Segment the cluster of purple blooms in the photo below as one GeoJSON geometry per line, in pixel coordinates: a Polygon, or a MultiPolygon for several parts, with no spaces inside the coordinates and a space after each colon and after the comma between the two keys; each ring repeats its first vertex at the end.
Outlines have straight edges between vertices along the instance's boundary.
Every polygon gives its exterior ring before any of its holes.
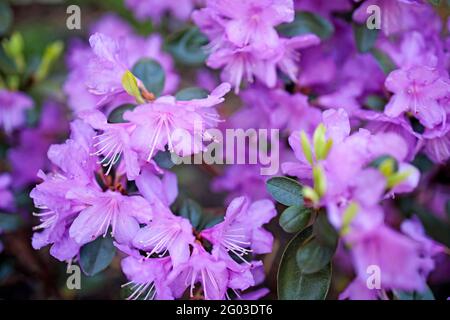
{"type": "Polygon", "coordinates": [[[280,37],[275,27],[282,23],[293,22],[295,13],[291,0],[251,0],[242,2],[234,1],[206,1],[206,7],[191,14],[193,19],[210,41],[209,48],[210,54],[207,61],[207,65],[214,69],[222,68],[221,78],[234,86],[236,94],[244,77],[251,84],[255,78],[270,88],[275,87],[277,80],[277,68],[287,75],[292,81],[296,82],[299,70],[298,66],[299,50],[319,43],[320,39],[315,34],[309,34],[288,38],[280,37]]]}
{"type": "MultiPolygon", "coordinates": [[[[282,174],[297,177],[304,186],[305,197],[316,208],[326,208],[328,217],[342,239],[337,255],[351,259],[356,276],[340,297],[344,299],[382,299],[384,290],[425,291],[427,277],[435,267],[435,259],[444,253],[445,247],[429,239],[417,218],[403,221],[399,231],[389,225],[389,204],[396,194],[409,193],[416,189],[421,178],[419,170],[409,163],[421,152],[437,165],[446,163],[450,158],[450,137],[447,116],[450,112],[450,82],[448,71],[450,61],[448,40],[442,39],[441,32],[443,28],[450,30],[450,21],[444,26],[430,4],[424,1],[366,0],[356,9],[353,16],[355,22],[366,23],[369,6],[376,5],[381,8],[382,16],[381,29],[375,48],[385,53],[396,66],[387,76],[373,55],[359,53],[355,44],[351,25],[331,14],[351,10],[351,1],[295,1],[296,9],[313,11],[331,19],[335,27],[335,33],[332,38],[317,45],[318,39],[313,39],[311,48],[304,49],[300,60],[290,60],[292,74],[285,72],[297,86],[292,94],[284,90],[280,79],[272,81],[257,76],[262,64],[242,62],[241,56],[228,48],[245,43],[255,50],[252,41],[258,43],[258,33],[274,35],[261,37],[267,47],[272,44],[280,53],[287,49],[282,43],[296,38],[285,40],[277,36],[273,27],[279,20],[268,26],[271,20],[263,18],[266,2],[273,11],[271,18],[278,17],[275,12],[283,12],[284,22],[291,21],[294,15],[288,10],[278,10],[277,5],[285,1],[239,2],[215,1],[207,2],[207,7],[193,14],[194,20],[211,40],[209,46],[212,51],[208,61],[209,67],[223,67],[222,78],[232,82],[238,89],[243,68],[245,75],[255,74],[260,82],[247,87],[240,93],[244,106],[229,119],[227,126],[231,128],[277,128],[289,135],[289,143],[295,155],[281,147],[282,174]],[[377,265],[382,272],[381,290],[370,290],[366,284],[368,266],[377,265]],[[387,100],[384,110],[371,110],[365,106],[366,99],[375,93],[387,100]],[[389,156],[396,169],[373,168],[370,164],[384,156],[389,156]],[[223,51],[232,52],[222,60],[216,58],[223,51]],[[230,35],[237,24],[235,37],[248,40],[240,42],[230,35]],[[317,93],[317,98],[307,97],[309,92],[317,93]],[[257,26],[255,21],[263,21],[264,26],[257,26]]],[[[257,166],[234,165],[225,170],[225,174],[214,181],[213,188],[219,191],[245,194],[254,200],[268,197],[263,182],[268,178],[260,176],[257,166]]],[[[439,202],[434,208],[445,220],[445,204],[450,198],[446,189],[432,200],[439,202]]],[[[276,58],[271,65],[276,66],[276,58]]]]}
{"type": "Polygon", "coordinates": [[[241,292],[264,281],[262,262],[247,256],[271,252],[273,236],[261,227],[276,215],[274,205],[269,199],[252,202],[246,197],[237,197],[228,207],[223,222],[201,231],[195,230],[188,219],[173,214],[170,207],[178,193],[176,175],[157,166],[152,159],[158,151],[170,150],[182,157],[203,151],[205,130],[216,126],[221,121],[214,107],[224,101],[223,97],[230,89],[229,84],[223,83],[213,90],[207,98],[179,101],[169,94],[140,104],[123,115],[125,122],[109,123],[107,115],[120,104],[135,101],[122,86],[122,76],[141,58],[152,58],[159,62],[166,72],[166,84],[163,93],[174,92],[178,82],[170,56],[161,51],[161,39],[156,34],[147,38],[137,37],[117,16],[107,16],[94,26],[88,46],[81,42],[74,43],[68,56],[69,76],[64,87],[70,106],[79,118],[71,123],[71,136],[65,143],[51,146],[47,154],[55,169],[46,175],[42,170],[38,175],[43,181],[34,188],[31,193],[41,223],[35,227],[32,243],[36,249],[51,245],[50,254],[62,261],[78,260],[81,247],[99,237],[112,236],[117,247],[129,257],[122,260],[122,270],[130,281],[126,285],[131,291],[130,299],[171,299],[181,297],[188,287],[190,298],[221,299],[234,297],[255,299],[268,293],[265,288],[241,296],[241,292]],[[138,189],[131,193],[127,188],[127,181],[133,181],[138,189]],[[181,128],[184,135],[175,134],[181,128]]]}
{"type": "MultiPolygon", "coordinates": [[[[13,165],[11,174],[0,174],[0,208],[14,210],[12,189],[34,182],[36,171],[42,181],[31,192],[39,221],[31,243],[36,250],[51,244],[50,254],[61,261],[77,261],[81,247],[101,237],[111,236],[124,256],[121,267],[129,282],[124,285],[131,290],[130,299],[171,299],[184,297],[211,299],[257,299],[269,293],[267,288],[247,290],[264,282],[264,267],[257,255],[272,252],[273,235],[262,227],[278,214],[265,186],[266,177],[260,175],[259,165],[230,165],[212,184],[212,190],[228,192],[227,207],[223,222],[202,230],[196,230],[186,218],[176,215],[171,206],[178,196],[177,177],[172,171],[159,167],[154,158],[158,152],[168,150],[182,157],[205,151],[204,141],[213,140],[206,134],[209,128],[280,129],[291,147],[280,146],[281,174],[296,177],[304,186],[304,198],[312,208],[324,210],[341,239],[337,254],[351,260],[355,278],[339,296],[344,299],[381,299],[385,290],[424,291],[429,274],[436,268],[435,260],[446,248],[430,239],[417,219],[403,220],[399,229],[389,224],[390,203],[396,195],[413,192],[425,178],[411,162],[420,154],[424,154],[437,166],[450,160],[450,125],[447,120],[450,109],[450,38],[443,39],[442,30],[450,31],[450,20],[444,26],[430,3],[418,0],[364,0],[352,15],[353,22],[366,23],[368,6],[375,5],[381,8],[383,23],[374,48],[385,53],[396,67],[386,74],[372,53],[358,53],[351,24],[335,14],[350,11],[357,0],[233,0],[179,1],[125,0],[126,5],[139,20],[151,19],[159,23],[167,13],[185,21],[191,18],[209,40],[207,66],[221,71],[221,83],[206,71],[201,84],[211,92],[206,98],[181,101],[174,96],[180,82],[172,57],[162,50],[163,38],[155,33],[147,37],[136,35],[130,26],[115,15],[107,15],[92,27],[88,44],[80,40],[72,42],[67,59],[69,73],[63,89],[76,119],[70,123],[70,137],[63,144],[53,144],[57,135],[67,130],[57,105],[47,102],[38,127],[20,131],[18,146],[7,155],[13,165]],[[166,74],[162,97],[145,100],[123,114],[124,122],[110,123],[107,118],[117,106],[137,101],[123,86],[123,76],[143,57],[158,61],[166,74]],[[323,41],[313,33],[283,38],[275,27],[294,20],[296,10],[312,11],[330,20],[335,28],[332,38],[323,41]],[[244,105],[223,123],[216,108],[233,87],[244,105]],[[367,270],[372,264],[380,267],[382,274],[381,289],[370,291],[366,285],[367,270]],[[366,100],[376,95],[387,102],[383,110],[369,109],[366,100]],[[38,161],[28,164],[30,150],[38,161]],[[293,83],[292,93],[286,90],[285,81],[293,83]],[[41,156],[47,149],[49,162],[41,156]]],[[[7,135],[25,126],[25,112],[33,107],[33,101],[23,93],[0,89],[0,127],[7,135]]],[[[436,212],[443,215],[445,203],[450,199],[450,190],[431,185],[436,192],[432,204],[436,212]]],[[[141,80],[137,79],[138,88],[145,90],[141,80]]]]}

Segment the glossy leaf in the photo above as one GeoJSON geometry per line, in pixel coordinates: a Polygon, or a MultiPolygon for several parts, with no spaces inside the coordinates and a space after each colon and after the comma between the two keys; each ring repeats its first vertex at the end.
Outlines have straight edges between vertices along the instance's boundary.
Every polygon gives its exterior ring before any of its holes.
{"type": "Polygon", "coordinates": [[[167,46],[167,50],[171,53],[178,62],[186,65],[195,66],[203,64],[207,56],[204,46],[208,43],[208,39],[203,35],[197,27],[190,27],[175,34],[172,39],[170,39],[167,46]]]}
{"type": "Polygon", "coordinates": [[[415,292],[417,291],[412,292],[408,292],[396,290],[393,291],[394,295],[394,297],[398,300],[435,300],[434,294],[428,286],[421,292],[415,292]]]}
{"type": "Polygon", "coordinates": [[[195,99],[202,99],[207,97],[208,96],[208,92],[204,89],[196,87],[190,87],[181,90],[177,92],[175,96],[177,100],[182,100],[187,101],[195,99]]]}
{"type": "Polygon", "coordinates": [[[80,250],[80,265],[85,274],[91,276],[97,274],[107,268],[112,261],[115,255],[116,249],[114,245],[111,237],[104,237],[100,236],[100,237],[93,241],[83,246],[80,250]]]}
{"type": "Polygon", "coordinates": [[[307,208],[303,207],[292,206],[285,209],[281,215],[279,221],[279,223],[283,230],[289,233],[293,233],[301,231],[302,229],[306,227],[310,219],[311,215],[311,210],[307,208]]]}
{"type": "Polygon", "coordinates": [[[127,122],[127,121],[123,119],[123,115],[126,111],[130,111],[134,109],[136,106],[137,105],[129,104],[124,104],[117,107],[109,114],[108,118],[108,122],[111,123],[120,123],[127,122]]]}
{"type": "Polygon", "coordinates": [[[370,51],[375,58],[381,68],[385,74],[388,74],[397,68],[395,64],[392,60],[387,54],[380,50],[376,48],[372,48],[370,51]]]}
{"type": "Polygon", "coordinates": [[[171,168],[175,165],[172,160],[170,151],[166,150],[167,151],[161,151],[157,152],[153,159],[159,167],[160,167],[164,169],[169,169],[171,168]]]}
{"type": "Polygon", "coordinates": [[[11,9],[9,5],[6,1],[0,1],[0,36],[2,36],[7,33],[12,23],[13,19],[13,14],[11,9]]]}
{"type": "Polygon", "coordinates": [[[285,177],[274,177],[269,179],[266,183],[266,187],[268,191],[272,196],[275,200],[287,206],[292,206],[303,207],[303,201],[302,188],[300,184],[296,181],[292,179],[285,177]]]}
{"type": "Polygon", "coordinates": [[[132,72],[137,78],[141,80],[147,90],[152,93],[156,96],[160,96],[163,91],[165,82],[165,74],[164,70],[158,62],[152,59],[141,59],[132,67],[132,72]]]}
{"type": "Polygon", "coordinates": [[[196,202],[191,199],[186,199],[183,203],[180,210],[180,216],[181,216],[189,220],[194,228],[198,228],[201,222],[202,216],[202,209],[200,205],[196,202]]]}
{"type": "Polygon", "coordinates": [[[374,46],[377,39],[378,34],[378,30],[376,29],[369,29],[365,24],[359,25],[354,23],[353,28],[353,29],[356,45],[359,52],[364,53],[370,51],[373,47],[374,46]]]}
{"type": "Polygon", "coordinates": [[[334,32],[334,28],[333,24],[323,17],[317,14],[310,12],[297,12],[294,21],[290,23],[286,23],[281,25],[277,28],[280,34],[286,37],[292,37],[305,34],[312,33],[324,40],[330,38],[334,32]]]}
{"type": "Polygon", "coordinates": [[[335,252],[335,248],[325,245],[321,243],[315,238],[309,241],[309,242],[302,246],[297,250],[296,257],[297,264],[303,273],[308,274],[313,274],[320,271],[322,269],[328,264],[329,264],[335,252]]]}
{"type": "Polygon", "coordinates": [[[330,286],[331,278],[331,264],[329,264],[317,273],[309,274],[305,274],[298,266],[296,259],[296,254],[299,247],[304,244],[306,240],[312,236],[312,227],[309,227],[296,235],[288,244],[283,254],[278,272],[278,297],[282,300],[322,300],[326,298],[330,286]]]}

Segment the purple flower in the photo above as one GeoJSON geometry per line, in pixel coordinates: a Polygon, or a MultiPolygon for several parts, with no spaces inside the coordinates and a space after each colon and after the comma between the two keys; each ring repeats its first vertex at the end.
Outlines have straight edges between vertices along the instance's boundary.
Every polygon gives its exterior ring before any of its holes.
{"type": "Polygon", "coordinates": [[[211,187],[214,192],[227,192],[226,202],[229,203],[235,198],[242,195],[246,196],[253,201],[267,198],[269,195],[265,187],[265,181],[270,177],[261,175],[261,166],[257,165],[233,165],[225,169],[224,174],[214,179],[211,187]]]}
{"type": "Polygon", "coordinates": [[[272,202],[268,200],[261,200],[251,203],[244,197],[240,197],[233,200],[228,207],[226,212],[224,221],[212,227],[201,232],[201,235],[213,243],[216,253],[222,255],[228,253],[233,253],[243,261],[248,262],[243,258],[248,252],[261,253],[267,253],[271,251],[272,247],[273,237],[269,232],[262,228],[262,225],[269,222],[276,214],[274,206],[272,202]]]}
{"type": "Polygon", "coordinates": [[[164,172],[163,176],[159,177],[147,166],[142,171],[135,181],[137,187],[140,193],[148,202],[151,208],[153,217],[169,217],[171,212],[169,208],[175,200],[178,194],[177,178],[175,174],[169,171],[164,172]]]}
{"type": "Polygon", "coordinates": [[[272,48],[278,45],[278,35],[274,27],[280,23],[293,21],[294,17],[293,3],[292,0],[251,0],[245,1],[223,0],[217,1],[208,1],[207,6],[219,13],[229,21],[226,24],[226,35],[230,42],[239,47],[247,45],[251,43],[259,48],[272,48]]]}
{"type": "Polygon", "coordinates": [[[7,157],[11,164],[12,168],[13,184],[14,188],[21,188],[32,182],[36,182],[37,174],[40,168],[44,170],[49,169],[49,162],[46,156],[49,146],[53,143],[58,141],[59,136],[65,133],[68,128],[68,123],[64,113],[63,106],[52,102],[44,103],[38,127],[34,128],[27,128],[20,131],[18,145],[9,150],[7,157]]]}
{"type": "Polygon", "coordinates": [[[137,19],[143,21],[150,18],[154,23],[159,23],[163,17],[165,13],[169,12],[177,18],[184,21],[188,19],[194,7],[195,0],[179,0],[174,2],[172,1],[148,0],[126,0],[125,4],[128,9],[132,10],[137,19]]]}
{"type": "Polygon", "coordinates": [[[97,150],[93,155],[99,156],[103,157],[100,163],[107,168],[106,175],[108,175],[112,168],[120,159],[122,157],[124,162],[126,174],[129,180],[134,180],[139,173],[140,167],[138,159],[138,155],[130,146],[130,136],[135,126],[128,123],[118,123],[114,124],[108,123],[104,114],[98,111],[82,112],[79,116],[82,118],[95,129],[103,131],[101,133],[94,137],[95,141],[94,146],[97,150]]]}
{"type": "Polygon", "coordinates": [[[422,291],[425,287],[426,276],[429,270],[429,259],[421,256],[421,248],[420,244],[386,226],[381,226],[369,232],[361,234],[360,238],[355,239],[351,242],[352,248],[352,254],[357,274],[360,279],[365,282],[367,275],[367,268],[372,265],[379,266],[381,273],[381,283],[383,288],[390,289],[398,289],[408,291],[422,291]]]}
{"type": "Polygon", "coordinates": [[[425,131],[423,135],[424,152],[430,159],[436,163],[445,163],[450,157],[450,124],[447,122],[444,128],[437,128],[425,131]]]}
{"type": "Polygon", "coordinates": [[[193,250],[188,262],[185,263],[176,268],[174,268],[168,278],[174,290],[175,296],[180,296],[188,287],[190,297],[194,297],[194,291],[196,283],[200,283],[203,291],[204,300],[220,300],[225,298],[229,278],[229,274],[224,261],[218,260],[208,253],[205,250],[199,243],[193,243],[193,250]]]}
{"type": "Polygon", "coordinates": [[[406,70],[396,70],[389,74],[386,80],[386,88],[394,94],[385,108],[385,113],[390,117],[397,117],[407,112],[411,112],[426,128],[433,128],[440,124],[445,123],[448,106],[439,100],[448,96],[450,91],[450,83],[448,77],[443,77],[438,70],[427,67],[413,67],[406,70]]]}
{"type": "Polygon", "coordinates": [[[10,91],[4,89],[0,89],[0,126],[7,134],[11,134],[13,130],[21,126],[25,123],[26,117],[25,112],[33,107],[33,102],[28,96],[23,93],[10,91]]]}
{"type": "Polygon", "coordinates": [[[150,221],[151,217],[150,209],[145,199],[139,196],[126,196],[114,191],[109,191],[103,192],[93,187],[87,187],[80,188],[73,188],[67,192],[66,198],[77,202],[80,206],[84,206],[71,225],[69,231],[70,235],[78,244],[84,244],[92,241],[101,236],[106,236],[111,226],[111,235],[120,243],[127,243],[131,241],[139,229],[139,223],[144,223],[150,221]]]}
{"type": "Polygon", "coordinates": [[[164,96],[159,98],[153,102],[136,107],[133,111],[127,111],[124,115],[124,119],[130,122],[135,128],[131,134],[131,147],[145,155],[148,161],[154,156],[157,150],[165,151],[165,146],[168,145],[170,151],[175,153],[180,156],[184,156],[194,154],[203,150],[203,142],[202,137],[207,129],[216,126],[220,120],[214,108],[212,107],[224,101],[223,96],[229,91],[230,87],[228,83],[224,83],[219,86],[205,99],[196,99],[188,101],[177,101],[173,96],[164,96]]]}
{"type": "Polygon", "coordinates": [[[334,12],[340,12],[347,11],[351,10],[352,5],[351,0],[336,0],[332,1],[324,0],[294,0],[295,9],[302,11],[307,11],[321,14],[325,16],[330,16],[334,12]]]}
{"type": "Polygon", "coordinates": [[[377,300],[381,298],[381,289],[369,289],[365,281],[360,280],[359,278],[355,278],[346,288],[339,296],[339,300],[343,300],[347,299],[352,300],[377,300]]]}
{"type": "Polygon", "coordinates": [[[427,9],[432,12],[431,8],[427,8],[426,5],[419,3],[416,1],[392,0],[365,0],[362,4],[353,14],[353,19],[360,23],[365,23],[371,11],[368,12],[368,7],[374,5],[378,6],[381,13],[381,29],[386,36],[406,30],[410,30],[417,27],[417,18],[419,14],[423,17],[427,11],[427,9]]]}
{"type": "Polygon", "coordinates": [[[206,8],[193,12],[193,19],[210,40],[208,47],[211,53],[207,61],[208,66],[215,69],[223,68],[221,75],[223,81],[231,82],[237,94],[243,77],[250,83],[256,78],[269,87],[275,87],[277,79],[276,73],[277,67],[288,75],[293,81],[297,81],[298,75],[297,63],[299,56],[296,50],[305,48],[319,43],[319,38],[311,34],[299,36],[291,39],[280,38],[274,27],[280,23],[294,21],[293,0],[269,0],[255,1],[251,0],[243,2],[226,0],[208,1],[206,8]]]}
{"type": "Polygon", "coordinates": [[[133,102],[132,98],[124,93],[121,82],[124,72],[132,68],[134,64],[143,58],[153,59],[161,65],[165,73],[164,93],[172,93],[178,85],[179,78],[174,71],[173,59],[167,54],[162,52],[162,40],[159,35],[154,34],[146,38],[140,37],[132,33],[127,34],[121,26],[125,23],[117,18],[112,19],[106,16],[105,21],[95,26],[94,30],[104,31],[105,33],[95,33],[90,38],[91,49],[81,43],[75,43],[69,52],[68,61],[70,72],[67,80],[64,86],[64,90],[68,96],[70,105],[75,111],[90,110],[103,106],[113,104],[113,107],[122,103],[133,102]],[[111,33],[111,27],[117,29],[122,30],[122,33],[111,33]]]}
{"type": "Polygon", "coordinates": [[[148,252],[148,257],[156,254],[162,257],[168,252],[170,255],[174,267],[178,267],[179,265],[187,262],[189,258],[189,246],[193,244],[195,239],[192,233],[192,227],[187,219],[170,214],[165,216],[161,215],[147,224],[147,226],[139,230],[133,240],[133,244],[135,247],[148,252]]]}
{"type": "Polygon", "coordinates": [[[0,174],[0,208],[4,210],[14,210],[15,207],[14,202],[14,198],[13,194],[10,189],[11,181],[11,176],[6,173],[2,173],[4,174],[0,174]]]}
{"type": "Polygon", "coordinates": [[[172,266],[169,258],[151,259],[146,259],[140,255],[138,251],[130,249],[122,245],[116,244],[117,247],[129,255],[121,261],[121,268],[129,281],[121,286],[128,288],[132,293],[126,298],[129,300],[136,300],[140,299],[147,300],[170,300],[174,299],[171,289],[168,284],[167,278],[172,266]]]}

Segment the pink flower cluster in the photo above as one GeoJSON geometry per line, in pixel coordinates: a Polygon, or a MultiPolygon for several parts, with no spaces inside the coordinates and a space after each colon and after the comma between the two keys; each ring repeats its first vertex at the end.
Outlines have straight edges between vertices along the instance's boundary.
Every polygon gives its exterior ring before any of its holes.
{"type": "Polygon", "coordinates": [[[220,0],[218,1],[207,1],[206,7],[193,13],[192,17],[195,22],[210,40],[209,48],[210,54],[207,61],[208,66],[215,69],[222,68],[222,80],[232,84],[238,94],[243,77],[250,83],[256,78],[269,87],[275,87],[277,80],[277,69],[279,69],[294,81],[296,82],[299,68],[297,64],[299,56],[297,50],[317,44],[321,41],[317,36],[310,34],[289,38],[281,38],[274,27],[284,22],[292,22],[294,18],[293,0],[266,0],[244,1],[220,0]]]}

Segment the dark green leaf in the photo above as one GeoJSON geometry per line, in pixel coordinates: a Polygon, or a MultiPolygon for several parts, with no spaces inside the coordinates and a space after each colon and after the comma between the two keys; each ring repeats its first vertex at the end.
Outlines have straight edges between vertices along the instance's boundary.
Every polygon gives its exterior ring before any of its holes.
{"type": "Polygon", "coordinates": [[[6,74],[12,74],[17,72],[17,68],[15,63],[5,52],[2,46],[0,44],[0,70],[4,72],[6,74]]]}
{"type": "Polygon", "coordinates": [[[392,60],[387,54],[380,50],[375,48],[371,48],[373,49],[370,51],[377,61],[381,68],[385,74],[388,74],[397,68],[395,64],[392,60]]]}
{"type": "Polygon", "coordinates": [[[329,289],[331,278],[331,263],[317,273],[311,274],[304,274],[298,267],[296,259],[296,255],[297,249],[307,241],[312,235],[312,227],[309,227],[296,235],[289,243],[284,252],[281,260],[277,278],[278,286],[278,297],[282,300],[322,300],[326,298],[329,289]]]}
{"type": "Polygon", "coordinates": [[[390,159],[393,161],[394,167],[393,166],[394,172],[397,172],[398,170],[398,163],[396,159],[391,156],[387,155],[383,155],[378,157],[371,162],[369,163],[369,167],[377,168],[385,161],[389,159],[390,159]]]}
{"type": "Polygon", "coordinates": [[[292,179],[285,177],[274,177],[269,179],[266,183],[266,187],[268,191],[272,196],[275,200],[287,206],[292,206],[303,207],[303,201],[302,188],[300,184],[296,181],[292,179]]]}
{"type": "Polygon", "coordinates": [[[360,24],[353,24],[353,29],[356,45],[359,51],[363,53],[367,52],[372,49],[376,41],[378,34],[378,30],[376,29],[370,29],[364,24],[358,25],[360,24]]]}
{"type": "Polygon", "coordinates": [[[164,169],[168,169],[172,168],[175,164],[173,162],[171,158],[171,153],[167,150],[165,151],[159,151],[153,158],[153,159],[159,167],[163,168],[164,169]]]}
{"type": "Polygon", "coordinates": [[[0,213],[0,230],[2,231],[9,232],[17,230],[21,225],[22,224],[22,220],[18,214],[8,213],[0,213]]]}
{"type": "Polygon", "coordinates": [[[385,99],[377,95],[368,95],[363,105],[370,109],[377,111],[384,111],[384,108],[387,102],[385,99]]]}
{"type": "Polygon", "coordinates": [[[297,264],[301,271],[305,274],[313,274],[320,271],[322,269],[328,264],[329,264],[335,252],[335,248],[326,246],[322,244],[314,238],[307,243],[299,248],[296,255],[297,264]]]}
{"type": "Polygon", "coordinates": [[[11,25],[13,18],[13,14],[11,9],[9,5],[6,1],[0,1],[0,36],[1,36],[5,35],[8,31],[11,25]]]}
{"type": "Polygon", "coordinates": [[[397,300],[435,300],[434,294],[433,293],[429,287],[427,286],[424,291],[420,292],[416,292],[416,291],[412,292],[408,292],[396,290],[393,290],[394,295],[397,300]]]}
{"type": "Polygon", "coordinates": [[[80,250],[80,265],[85,274],[92,276],[102,271],[108,267],[112,260],[115,255],[116,250],[111,237],[104,237],[100,236],[100,237],[93,241],[83,246],[80,250]]]}
{"type": "Polygon", "coordinates": [[[136,106],[137,105],[129,104],[124,104],[117,107],[109,114],[108,118],[108,122],[111,123],[120,123],[127,122],[127,121],[123,119],[123,115],[126,111],[130,111],[134,109],[136,106]]]}
{"type": "Polygon", "coordinates": [[[196,202],[191,199],[186,199],[183,203],[180,210],[180,216],[181,216],[189,220],[194,228],[198,228],[201,222],[202,216],[202,209],[200,205],[196,202]]]}
{"type": "Polygon", "coordinates": [[[416,204],[413,209],[413,212],[418,216],[422,223],[428,235],[432,237],[436,241],[440,242],[450,248],[450,224],[446,221],[439,218],[425,208],[416,204]]]}
{"type": "Polygon", "coordinates": [[[207,97],[208,96],[208,92],[204,89],[196,87],[189,87],[191,88],[186,88],[181,90],[177,92],[175,96],[177,100],[183,100],[187,101],[195,99],[202,99],[207,97]]]}
{"type": "Polygon", "coordinates": [[[311,216],[311,210],[307,208],[303,207],[291,206],[284,210],[280,217],[279,221],[280,225],[283,229],[285,231],[289,233],[295,233],[300,231],[305,228],[309,221],[311,216]]]}
{"type": "Polygon", "coordinates": [[[317,241],[322,244],[333,249],[333,252],[337,246],[339,235],[338,233],[328,220],[326,212],[320,211],[313,226],[313,233],[317,241]]]}
{"type": "Polygon", "coordinates": [[[412,163],[413,165],[419,169],[421,173],[422,173],[426,172],[430,170],[434,167],[434,163],[424,154],[422,153],[418,153],[420,154],[417,154],[412,163]]]}
{"type": "Polygon", "coordinates": [[[199,231],[210,228],[216,225],[216,224],[220,223],[224,220],[224,216],[222,215],[215,215],[208,213],[203,213],[202,220],[200,226],[198,227],[198,231],[199,231]]]}
{"type": "Polygon", "coordinates": [[[294,21],[290,23],[282,24],[277,28],[280,34],[286,37],[292,37],[304,34],[312,33],[318,36],[324,40],[330,38],[334,32],[334,26],[328,20],[317,14],[309,12],[297,12],[294,21]]]}
{"type": "Polygon", "coordinates": [[[174,57],[178,62],[187,65],[194,66],[203,64],[207,56],[207,55],[203,47],[208,43],[208,39],[201,33],[197,27],[190,27],[175,34],[173,38],[168,41],[167,49],[174,57]]]}
{"type": "Polygon", "coordinates": [[[439,6],[441,1],[442,0],[428,0],[429,3],[435,6],[439,6]]]}
{"type": "Polygon", "coordinates": [[[165,74],[164,70],[158,62],[152,59],[141,59],[132,67],[132,72],[136,77],[142,81],[146,89],[150,92],[157,96],[161,95],[164,88],[165,80],[165,74]]]}

